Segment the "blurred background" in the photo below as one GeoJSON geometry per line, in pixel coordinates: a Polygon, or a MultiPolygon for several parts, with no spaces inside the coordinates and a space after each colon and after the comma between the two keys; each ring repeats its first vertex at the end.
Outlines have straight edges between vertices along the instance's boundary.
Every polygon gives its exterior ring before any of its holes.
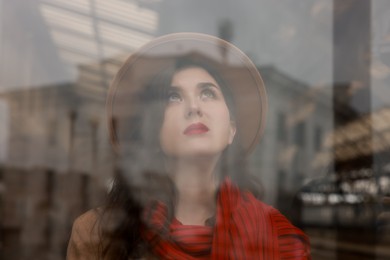
{"type": "Polygon", "coordinates": [[[263,77],[269,96],[268,120],[265,135],[250,159],[250,168],[262,181],[265,188],[264,201],[274,206],[310,236],[313,259],[390,259],[390,107],[390,2],[386,0],[256,0],[197,0],[28,0],[22,1],[0,0],[0,259],[64,259],[72,224],[75,218],[88,209],[99,206],[110,185],[115,159],[109,140],[106,122],[105,99],[111,79],[126,58],[139,47],[153,38],[169,33],[186,31],[212,34],[235,44],[253,60],[263,77]]]}

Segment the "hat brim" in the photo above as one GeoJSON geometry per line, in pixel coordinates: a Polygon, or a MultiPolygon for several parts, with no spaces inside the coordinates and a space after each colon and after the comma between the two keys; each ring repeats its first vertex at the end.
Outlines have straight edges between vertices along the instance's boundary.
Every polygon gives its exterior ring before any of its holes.
{"type": "Polygon", "coordinates": [[[251,153],[259,141],[264,131],[267,111],[267,96],[265,86],[258,70],[249,58],[240,50],[232,44],[213,36],[199,33],[174,33],[154,39],[142,47],[128,58],[115,76],[108,92],[107,107],[108,124],[111,142],[115,151],[119,152],[121,142],[115,124],[114,118],[119,118],[131,114],[137,104],[133,97],[159,72],[174,63],[176,59],[185,56],[191,55],[213,64],[218,70],[231,89],[236,108],[236,123],[242,147],[247,154],[251,153]]]}

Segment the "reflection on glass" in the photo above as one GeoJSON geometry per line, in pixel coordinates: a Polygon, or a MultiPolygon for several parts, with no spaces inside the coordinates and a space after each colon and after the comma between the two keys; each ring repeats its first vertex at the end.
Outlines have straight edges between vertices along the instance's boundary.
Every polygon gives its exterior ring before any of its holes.
{"type": "MultiPolygon", "coordinates": [[[[265,188],[264,201],[276,207],[310,236],[313,259],[354,258],[385,259],[390,256],[387,246],[390,240],[389,195],[389,95],[390,74],[389,53],[389,3],[385,0],[357,1],[285,1],[278,3],[263,0],[242,2],[158,0],[147,1],[53,0],[40,0],[22,4],[17,1],[1,1],[0,13],[0,259],[63,259],[73,220],[85,210],[100,205],[110,185],[117,159],[112,151],[106,124],[105,107],[106,92],[113,77],[127,56],[140,46],[157,36],[172,32],[190,31],[207,33],[227,39],[242,49],[256,64],[268,88],[269,103],[268,120],[265,136],[250,158],[249,168],[260,178],[265,188]]],[[[134,133],[134,139],[143,133],[134,133]]]]}

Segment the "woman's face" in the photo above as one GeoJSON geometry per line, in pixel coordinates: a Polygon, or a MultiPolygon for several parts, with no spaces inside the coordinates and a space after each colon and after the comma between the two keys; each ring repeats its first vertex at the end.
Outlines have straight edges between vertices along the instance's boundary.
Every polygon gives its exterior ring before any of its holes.
{"type": "Polygon", "coordinates": [[[173,76],[171,85],[168,91],[167,102],[165,110],[163,123],[160,132],[160,143],[162,150],[166,156],[177,158],[183,157],[202,156],[212,156],[219,155],[228,145],[232,143],[236,130],[234,122],[230,118],[230,114],[220,87],[214,78],[205,70],[199,67],[190,67],[177,71],[173,76]]]}

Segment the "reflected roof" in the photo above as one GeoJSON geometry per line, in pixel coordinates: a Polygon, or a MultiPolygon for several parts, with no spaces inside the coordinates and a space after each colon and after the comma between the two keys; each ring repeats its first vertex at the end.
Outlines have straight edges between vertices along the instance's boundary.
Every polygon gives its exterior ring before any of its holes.
{"type": "Polygon", "coordinates": [[[121,53],[130,51],[139,47],[152,39],[158,24],[158,16],[157,12],[147,8],[139,6],[138,2],[105,0],[97,0],[93,1],[85,0],[76,1],[58,0],[41,0],[39,7],[40,13],[44,19],[54,43],[58,48],[61,58],[67,62],[77,64],[94,61],[110,57],[117,56],[121,53]]]}

